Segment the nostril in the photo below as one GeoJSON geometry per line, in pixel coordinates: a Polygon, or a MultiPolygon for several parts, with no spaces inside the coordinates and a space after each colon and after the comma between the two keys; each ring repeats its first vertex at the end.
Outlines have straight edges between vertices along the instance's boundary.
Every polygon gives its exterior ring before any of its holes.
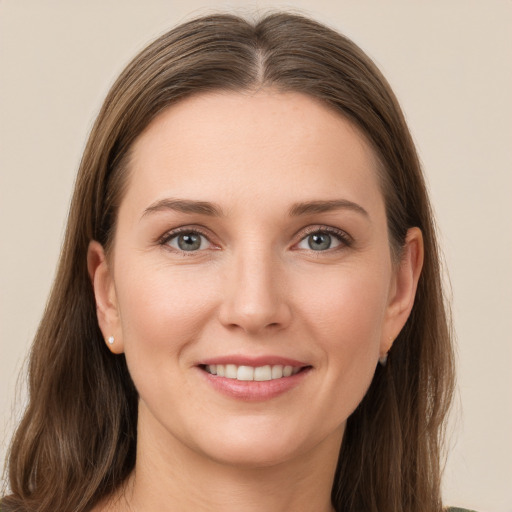
{"type": "Polygon", "coordinates": [[[283,300],[273,295],[269,292],[265,294],[260,290],[252,294],[245,291],[239,286],[229,297],[228,295],[221,305],[218,313],[220,322],[230,330],[240,329],[251,334],[259,334],[263,332],[275,332],[288,326],[292,317],[289,305],[283,300]]]}

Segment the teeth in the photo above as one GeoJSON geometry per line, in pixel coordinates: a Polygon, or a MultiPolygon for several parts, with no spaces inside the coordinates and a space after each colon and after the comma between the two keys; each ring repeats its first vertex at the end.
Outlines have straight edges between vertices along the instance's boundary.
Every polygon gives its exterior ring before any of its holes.
{"type": "Polygon", "coordinates": [[[283,367],[280,365],[276,365],[272,367],[271,374],[271,379],[283,378],[283,367]]]}
{"type": "Polygon", "coordinates": [[[267,365],[267,366],[258,367],[254,369],[254,380],[257,381],[267,381],[272,379],[272,373],[271,366],[267,365]]]}
{"type": "Polygon", "coordinates": [[[224,375],[226,378],[235,379],[237,378],[237,366],[233,364],[227,364],[225,367],[225,375],[224,375]]]}
{"type": "Polygon", "coordinates": [[[249,366],[239,366],[237,371],[236,378],[237,380],[250,381],[254,380],[254,368],[249,366]]]}
{"type": "Polygon", "coordinates": [[[224,377],[241,381],[267,381],[291,376],[297,374],[301,368],[297,367],[278,365],[267,365],[259,367],[243,366],[237,366],[233,364],[222,365],[221,363],[216,365],[207,365],[205,368],[208,373],[222,377],[224,377]]]}

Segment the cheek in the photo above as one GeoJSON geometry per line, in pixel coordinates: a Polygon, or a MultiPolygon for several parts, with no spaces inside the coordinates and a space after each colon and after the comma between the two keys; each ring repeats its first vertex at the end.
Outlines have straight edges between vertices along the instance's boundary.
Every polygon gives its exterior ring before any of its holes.
{"type": "Polygon", "coordinates": [[[307,317],[312,325],[317,325],[334,343],[340,336],[347,341],[351,340],[355,343],[357,338],[358,342],[369,341],[380,334],[386,310],[389,290],[389,274],[377,266],[373,268],[369,266],[361,268],[333,269],[329,272],[319,273],[311,279],[300,282],[300,291],[296,291],[302,298],[296,303],[301,304],[302,314],[307,317]]]}
{"type": "Polygon", "coordinates": [[[211,310],[211,288],[208,280],[203,279],[195,273],[183,268],[173,268],[166,265],[146,265],[127,262],[120,265],[118,282],[123,284],[117,291],[125,351],[128,357],[135,354],[139,357],[149,357],[164,362],[161,358],[162,352],[169,354],[179,352],[187,344],[198,338],[203,318],[208,316],[211,310]]]}
{"type": "Polygon", "coordinates": [[[198,279],[197,272],[193,273],[182,267],[173,268],[168,265],[156,265],[126,260],[117,266],[119,287],[117,291],[125,356],[130,374],[141,399],[153,412],[156,417],[168,408],[170,400],[174,400],[172,390],[180,390],[180,398],[188,397],[190,391],[183,383],[183,378],[187,373],[189,360],[183,356],[189,346],[194,345],[201,337],[202,330],[212,310],[211,286],[206,279],[198,279]]]}
{"type": "Polygon", "coordinates": [[[343,379],[346,386],[348,380],[363,387],[371,381],[379,354],[380,345],[385,318],[388,294],[389,275],[375,267],[365,272],[360,270],[333,272],[329,275],[319,276],[315,280],[315,286],[302,286],[302,292],[296,292],[302,297],[297,302],[301,309],[298,315],[304,319],[305,324],[304,329],[308,331],[310,338],[316,340],[324,355],[325,363],[331,368],[331,379],[343,379]]]}

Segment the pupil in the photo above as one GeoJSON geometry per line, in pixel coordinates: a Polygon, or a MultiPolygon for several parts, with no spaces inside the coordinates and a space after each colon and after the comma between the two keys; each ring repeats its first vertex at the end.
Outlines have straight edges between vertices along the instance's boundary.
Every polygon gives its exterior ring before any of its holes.
{"type": "Polygon", "coordinates": [[[330,235],[326,234],[317,234],[310,235],[309,241],[309,245],[311,249],[316,250],[325,250],[329,248],[331,244],[331,239],[330,235]]]}
{"type": "Polygon", "coordinates": [[[200,236],[195,234],[183,234],[185,235],[180,235],[178,239],[178,244],[181,250],[189,251],[199,249],[201,242],[200,236]]]}

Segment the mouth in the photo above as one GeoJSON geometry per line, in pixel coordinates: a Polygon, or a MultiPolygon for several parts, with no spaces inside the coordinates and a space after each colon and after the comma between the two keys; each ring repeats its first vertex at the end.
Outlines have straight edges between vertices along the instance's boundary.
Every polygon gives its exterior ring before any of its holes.
{"type": "Polygon", "coordinates": [[[224,364],[205,364],[198,366],[205,372],[213,376],[222,377],[239,381],[254,381],[261,382],[289,378],[312,367],[310,366],[296,366],[275,364],[275,365],[250,366],[246,365],[224,364]]]}
{"type": "Polygon", "coordinates": [[[265,401],[276,398],[301,386],[313,369],[313,366],[301,361],[273,355],[262,355],[258,357],[237,355],[228,355],[201,361],[196,366],[205,378],[205,382],[218,392],[232,399],[251,402],[265,401]]]}

